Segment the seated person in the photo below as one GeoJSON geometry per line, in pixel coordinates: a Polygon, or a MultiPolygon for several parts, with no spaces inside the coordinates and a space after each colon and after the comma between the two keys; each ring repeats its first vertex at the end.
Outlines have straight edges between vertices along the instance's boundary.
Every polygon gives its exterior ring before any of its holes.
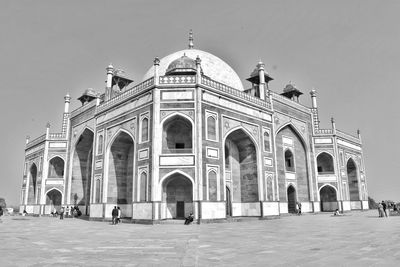
{"type": "Polygon", "coordinates": [[[333,215],[336,216],[342,216],[343,214],[342,215],[338,209],[336,209],[333,215]]]}
{"type": "Polygon", "coordinates": [[[191,214],[189,216],[185,218],[185,223],[183,224],[188,225],[192,222],[193,222],[194,218],[194,217],[193,213],[189,213],[191,214]]]}

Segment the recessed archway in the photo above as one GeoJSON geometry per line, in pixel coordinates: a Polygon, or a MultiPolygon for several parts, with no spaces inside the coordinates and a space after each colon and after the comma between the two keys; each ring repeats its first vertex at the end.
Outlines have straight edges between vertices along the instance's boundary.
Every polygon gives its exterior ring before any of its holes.
{"type": "Polygon", "coordinates": [[[296,213],[296,198],[297,200],[296,192],[296,188],[295,190],[294,186],[290,185],[287,189],[287,194],[288,208],[288,212],[291,213],[296,213]]]}
{"type": "Polygon", "coordinates": [[[121,131],[114,139],[109,149],[108,156],[108,180],[107,203],[126,204],[132,203],[133,174],[134,166],[134,140],[130,135],[123,131],[121,131]]]}
{"type": "Polygon", "coordinates": [[[320,190],[320,197],[321,207],[321,211],[335,211],[337,208],[338,210],[337,194],[335,188],[329,185],[324,185],[320,190]]]}
{"type": "Polygon", "coordinates": [[[325,152],[321,152],[317,157],[317,168],[318,174],[333,174],[334,172],[334,168],[333,157],[329,154],[325,152]]]}
{"type": "Polygon", "coordinates": [[[91,178],[92,174],[92,162],[93,140],[94,135],[92,131],[86,128],[83,132],[79,137],[75,145],[73,155],[72,164],[71,195],[71,204],[81,206],[85,206],[85,214],[89,215],[88,214],[90,199],[91,178]]]}
{"type": "Polygon", "coordinates": [[[166,120],[163,124],[162,141],[162,154],[179,153],[192,153],[193,145],[192,128],[192,124],[189,120],[182,116],[178,115],[174,115],[166,120]]]}
{"type": "Polygon", "coordinates": [[[56,189],[51,189],[53,190],[48,191],[46,195],[46,205],[51,205],[50,212],[54,210],[55,209],[58,211],[60,209],[62,201],[62,195],[60,191],[56,189]]]}
{"type": "Polygon", "coordinates": [[[350,201],[358,201],[360,200],[359,189],[358,180],[357,169],[356,164],[352,158],[350,158],[347,163],[347,172],[349,188],[350,196],[350,201]]]}
{"type": "Polygon", "coordinates": [[[28,196],[28,204],[36,204],[37,186],[37,174],[38,172],[36,164],[33,163],[30,168],[29,175],[30,175],[29,179],[28,196]]]}
{"type": "Polygon", "coordinates": [[[230,187],[232,190],[232,198],[233,202],[255,202],[259,201],[258,175],[257,154],[256,145],[247,133],[242,129],[237,129],[232,132],[226,137],[224,146],[225,146],[224,152],[225,164],[225,176],[230,175],[232,181],[230,187]]]}
{"type": "Polygon", "coordinates": [[[187,216],[192,212],[194,212],[193,207],[193,185],[190,179],[189,179],[180,173],[174,173],[165,179],[162,184],[162,201],[165,205],[165,209],[166,214],[163,216],[166,218],[183,218],[187,216]]]}
{"type": "Polygon", "coordinates": [[[64,174],[64,160],[61,158],[57,156],[53,158],[49,161],[49,162],[48,178],[63,178],[64,174]]]}

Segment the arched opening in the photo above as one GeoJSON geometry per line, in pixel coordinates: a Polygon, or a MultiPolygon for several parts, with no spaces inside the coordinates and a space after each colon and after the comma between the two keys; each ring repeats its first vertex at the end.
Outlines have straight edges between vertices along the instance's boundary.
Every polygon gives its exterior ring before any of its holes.
{"type": "Polygon", "coordinates": [[[142,118],[141,133],[141,142],[145,142],[149,140],[149,120],[148,118],[144,118],[143,120],[142,118]]]}
{"type": "Polygon", "coordinates": [[[107,203],[127,204],[132,203],[133,173],[134,167],[134,142],[131,136],[124,132],[120,132],[116,137],[109,149],[108,162],[108,180],[107,203]]]}
{"type": "Polygon", "coordinates": [[[37,186],[37,168],[36,164],[32,164],[30,168],[30,172],[29,173],[30,175],[28,193],[28,204],[36,204],[37,186]]]}
{"type": "Polygon", "coordinates": [[[321,211],[334,211],[339,208],[338,207],[337,196],[336,191],[332,186],[326,185],[320,189],[320,195],[321,207],[321,211]]]}
{"type": "Polygon", "coordinates": [[[334,172],[334,167],[333,158],[330,154],[324,152],[320,154],[319,154],[317,158],[317,166],[318,174],[333,174],[334,172]]]}
{"type": "Polygon", "coordinates": [[[265,131],[264,134],[264,151],[268,151],[272,150],[270,148],[270,136],[268,131],[265,131]]]}
{"type": "Polygon", "coordinates": [[[208,116],[207,119],[207,139],[214,140],[216,140],[216,119],[212,116],[208,116]]]}
{"type": "Polygon", "coordinates": [[[187,216],[192,212],[194,212],[193,207],[193,187],[192,183],[188,178],[183,175],[179,173],[175,173],[165,179],[162,185],[162,200],[165,204],[166,210],[165,218],[183,218],[187,216]]]}
{"type": "Polygon", "coordinates": [[[173,153],[192,153],[192,126],[191,122],[187,119],[179,115],[175,115],[165,121],[163,125],[162,142],[162,153],[166,154],[173,153]]]}
{"type": "Polygon", "coordinates": [[[62,158],[58,157],[53,157],[49,162],[48,178],[63,178],[64,174],[64,161],[62,158]]]}
{"type": "Polygon", "coordinates": [[[350,201],[356,201],[360,200],[359,195],[359,190],[358,181],[357,170],[356,165],[353,159],[350,158],[347,163],[347,172],[349,188],[350,196],[350,201]]]}
{"type": "Polygon", "coordinates": [[[146,202],[148,200],[147,197],[148,186],[147,185],[148,181],[147,180],[147,176],[146,172],[142,172],[140,176],[140,201],[142,202],[146,202]]]}
{"type": "Polygon", "coordinates": [[[231,189],[230,191],[229,187],[226,187],[226,215],[230,217],[231,215],[232,217],[232,210],[231,193],[231,189]]]}
{"type": "Polygon", "coordinates": [[[212,201],[217,201],[217,181],[217,175],[215,171],[210,171],[209,173],[208,171],[208,176],[209,194],[209,200],[212,201]]]}
{"type": "Polygon", "coordinates": [[[73,164],[72,170],[71,191],[71,202],[73,205],[84,206],[84,211],[86,215],[89,215],[90,193],[91,184],[92,168],[92,162],[93,140],[94,136],[93,132],[88,129],[85,129],[76,142],[72,160],[73,164]]]}
{"type": "Polygon", "coordinates": [[[225,142],[225,173],[230,175],[232,179],[225,181],[232,190],[232,194],[233,202],[255,202],[259,201],[258,188],[257,154],[256,147],[252,140],[242,129],[238,129],[228,135],[225,142]]]}
{"type": "Polygon", "coordinates": [[[289,171],[294,172],[295,170],[294,165],[294,161],[293,152],[292,154],[291,150],[287,149],[284,154],[285,158],[285,167],[286,171],[289,171]]]}
{"type": "Polygon", "coordinates": [[[58,211],[60,209],[62,201],[62,196],[61,192],[55,189],[53,189],[46,193],[46,205],[49,205],[50,207],[49,211],[51,212],[55,209],[58,211]]]}
{"type": "Polygon", "coordinates": [[[287,188],[287,194],[288,208],[288,212],[291,213],[296,213],[296,192],[295,188],[291,185],[287,188]]]}
{"type": "Polygon", "coordinates": [[[279,201],[285,202],[287,193],[287,180],[292,181],[296,186],[297,201],[304,202],[310,201],[310,188],[312,185],[310,182],[308,170],[307,146],[306,143],[299,132],[291,125],[286,125],[279,130],[276,135],[276,147],[277,167],[277,187],[279,191],[275,193],[280,197],[279,201]]]}

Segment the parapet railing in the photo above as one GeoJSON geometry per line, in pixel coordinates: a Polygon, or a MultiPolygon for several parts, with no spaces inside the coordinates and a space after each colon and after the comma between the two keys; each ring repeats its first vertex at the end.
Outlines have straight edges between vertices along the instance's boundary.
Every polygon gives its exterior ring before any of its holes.
{"type": "Polygon", "coordinates": [[[71,118],[74,117],[79,114],[91,108],[96,105],[96,101],[91,101],[93,102],[90,102],[76,109],[71,112],[71,118]]]}
{"type": "Polygon", "coordinates": [[[159,83],[162,84],[195,84],[196,82],[196,76],[192,75],[193,76],[183,75],[179,76],[179,75],[177,76],[163,76],[159,77],[159,83]]]}
{"type": "Polygon", "coordinates": [[[154,85],[154,77],[149,78],[149,79],[142,82],[120,94],[112,98],[106,102],[105,102],[97,107],[96,112],[97,113],[103,112],[103,111],[108,109],[111,107],[121,103],[127,99],[132,97],[149,88],[153,85],[154,85]]]}
{"type": "Polygon", "coordinates": [[[279,94],[273,91],[270,91],[273,98],[277,99],[277,100],[285,103],[288,104],[288,105],[303,111],[307,113],[310,113],[310,108],[307,107],[286,97],[279,94]]]}
{"type": "Polygon", "coordinates": [[[217,89],[230,95],[240,99],[242,101],[243,101],[260,106],[264,108],[271,109],[271,105],[270,103],[253,96],[250,95],[239,90],[215,81],[207,77],[203,76],[202,76],[201,80],[201,84],[217,89]]]}
{"type": "Polygon", "coordinates": [[[59,139],[63,139],[67,136],[66,135],[65,133],[50,133],[48,139],[53,140],[59,139]]]}
{"type": "Polygon", "coordinates": [[[316,131],[315,129],[315,134],[333,135],[331,134],[333,134],[333,130],[331,129],[317,129],[316,131]]]}
{"type": "Polygon", "coordinates": [[[338,136],[348,140],[358,143],[360,143],[360,139],[357,137],[352,135],[339,130],[336,130],[337,137],[338,136]]]}
{"type": "Polygon", "coordinates": [[[27,143],[26,148],[29,148],[34,146],[46,140],[46,134],[44,134],[35,139],[27,143]]]}

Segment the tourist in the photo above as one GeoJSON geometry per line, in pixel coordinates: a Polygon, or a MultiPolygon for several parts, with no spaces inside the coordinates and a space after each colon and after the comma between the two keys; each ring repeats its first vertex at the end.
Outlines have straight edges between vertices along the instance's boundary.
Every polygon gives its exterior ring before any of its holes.
{"type": "Polygon", "coordinates": [[[339,209],[336,209],[334,213],[334,216],[341,216],[344,215],[340,213],[339,209]]]}
{"type": "Polygon", "coordinates": [[[0,205],[0,223],[2,223],[1,216],[3,216],[3,212],[4,213],[2,208],[0,205]]]}
{"type": "MultiPolygon", "coordinates": [[[[70,214],[71,209],[70,208],[68,205],[65,210],[65,217],[68,218],[70,214]]],[[[71,207],[72,209],[72,206],[71,207]]]]}
{"type": "Polygon", "coordinates": [[[119,206],[117,207],[118,211],[117,220],[117,224],[121,222],[121,211],[119,206]]]}
{"type": "Polygon", "coordinates": [[[389,217],[388,216],[386,211],[387,207],[386,203],[382,200],[383,214],[385,217],[389,217]]]}
{"type": "Polygon", "coordinates": [[[194,217],[194,216],[192,212],[191,212],[188,217],[185,218],[185,221],[184,225],[189,225],[192,221],[193,223],[194,217]]]}
{"type": "Polygon", "coordinates": [[[116,206],[114,206],[114,209],[112,211],[112,225],[116,225],[117,218],[118,214],[118,210],[116,206]]]}
{"type": "Polygon", "coordinates": [[[300,202],[297,202],[298,209],[297,212],[298,215],[301,215],[301,208],[302,206],[300,202]]]}
{"type": "Polygon", "coordinates": [[[22,215],[22,216],[26,216],[28,214],[26,210],[24,208],[22,215]]]}
{"type": "Polygon", "coordinates": [[[61,207],[60,210],[60,220],[63,220],[64,218],[64,207],[61,207]]]}
{"type": "Polygon", "coordinates": [[[383,206],[380,202],[378,205],[378,209],[379,217],[383,217],[383,206]]]}

